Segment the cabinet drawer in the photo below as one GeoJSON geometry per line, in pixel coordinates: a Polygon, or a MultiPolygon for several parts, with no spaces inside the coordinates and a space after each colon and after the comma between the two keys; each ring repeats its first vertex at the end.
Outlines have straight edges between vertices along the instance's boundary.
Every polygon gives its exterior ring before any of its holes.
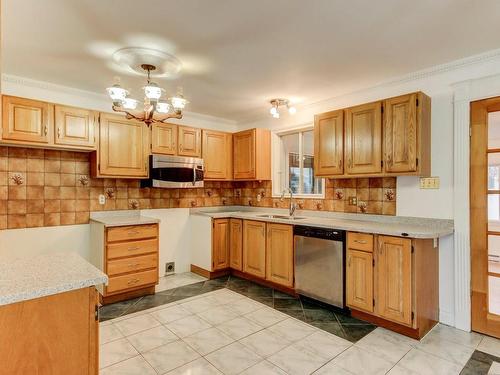
{"type": "Polygon", "coordinates": [[[108,228],[107,233],[107,242],[122,241],[138,239],[156,237],[157,235],[157,227],[156,223],[151,225],[147,225],[125,226],[108,228]]]}
{"type": "Polygon", "coordinates": [[[347,249],[354,249],[369,252],[373,252],[373,235],[371,234],[360,233],[348,232],[347,239],[347,249]]]}
{"type": "Polygon", "coordinates": [[[108,261],[107,266],[107,274],[111,276],[119,274],[139,271],[152,268],[157,268],[157,254],[149,254],[147,255],[118,259],[108,261]]]}
{"type": "Polygon", "coordinates": [[[151,240],[133,241],[125,242],[121,243],[109,244],[107,246],[107,260],[121,257],[127,257],[144,254],[158,252],[158,243],[157,239],[149,239],[151,240]]]}
{"type": "Polygon", "coordinates": [[[150,284],[156,284],[158,276],[158,272],[155,268],[154,270],[146,271],[130,274],[120,276],[110,277],[109,279],[109,283],[107,287],[107,294],[109,294],[150,284]]]}

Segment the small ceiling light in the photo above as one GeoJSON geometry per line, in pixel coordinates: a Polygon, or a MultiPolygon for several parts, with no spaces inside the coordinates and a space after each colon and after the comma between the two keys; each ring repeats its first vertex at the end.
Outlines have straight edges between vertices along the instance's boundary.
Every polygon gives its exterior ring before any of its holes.
{"type": "Polygon", "coordinates": [[[137,108],[138,102],[137,100],[130,98],[126,97],[122,102],[122,104],[123,108],[128,109],[134,110],[137,108]]]}
{"type": "Polygon", "coordinates": [[[106,91],[107,89],[108,94],[113,101],[113,103],[119,103],[123,101],[127,97],[128,93],[128,91],[120,86],[120,79],[117,77],[114,78],[115,82],[112,86],[107,88],[106,91]]]}
{"type": "Polygon", "coordinates": [[[290,115],[294,115],[297,111],[295,107],[290,105],[290,103],[288,99],[281,98],[271,99],[270,104],[271,104],[270,113],[273,117],[278,119],[280,118],[279,107],[287,106],[286,107],[290,115]]]}
{"type": "Polygon", "coordinates": [[[160,113],[167,113],[169,112],[171,107],[170,104],[165,101],[159,101],[156,106],[156,110],[160,113]]]}

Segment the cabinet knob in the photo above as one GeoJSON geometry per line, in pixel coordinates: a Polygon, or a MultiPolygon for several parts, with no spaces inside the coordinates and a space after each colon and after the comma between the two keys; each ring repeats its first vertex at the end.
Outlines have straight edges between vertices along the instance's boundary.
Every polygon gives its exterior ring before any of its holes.
{"type": "Polygon", "coordinates": [[[44,134],[47,135],[48,133],[48,128],[46,125],[44,128],[44,134]]]}
{"type": "Polygon", "coordinates": [[[57,129],[57,137],[60,138],[61,136],[61,131],[59,126],[57,129]]]}

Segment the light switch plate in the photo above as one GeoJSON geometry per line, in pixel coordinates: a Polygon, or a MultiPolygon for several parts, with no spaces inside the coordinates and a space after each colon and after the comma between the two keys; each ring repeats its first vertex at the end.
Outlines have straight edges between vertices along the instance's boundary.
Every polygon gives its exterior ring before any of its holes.
{"type": "Polygon", "coordinates": [[[440,187],[440,178],[438,177],[429,177],[427,178],[420,178],[420,189],[439,189],[440,187]]]}

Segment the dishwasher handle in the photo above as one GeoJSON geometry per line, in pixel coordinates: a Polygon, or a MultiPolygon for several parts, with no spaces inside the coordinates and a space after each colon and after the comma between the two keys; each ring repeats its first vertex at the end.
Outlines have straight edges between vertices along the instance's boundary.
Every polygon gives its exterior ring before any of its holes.
{"type": "Polygon", "coordinates": [[[335,241],[345,242],[345,231],[341,230],[334,229],[313,227],[305,226],[294,226],[294,235],[299,236],[317,238],[335,241]]]}

